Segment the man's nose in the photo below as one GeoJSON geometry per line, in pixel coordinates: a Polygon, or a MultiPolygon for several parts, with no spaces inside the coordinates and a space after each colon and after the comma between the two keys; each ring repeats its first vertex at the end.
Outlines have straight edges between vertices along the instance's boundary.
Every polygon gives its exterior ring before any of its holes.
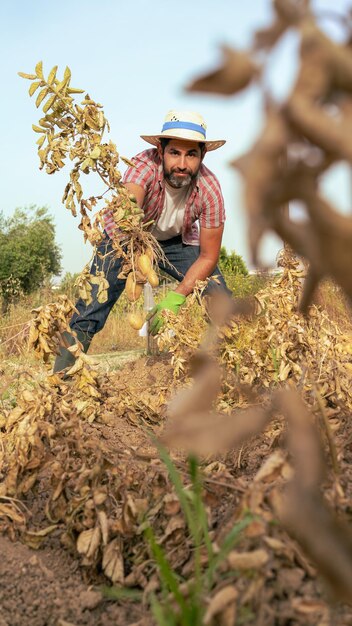
{"type": "Polygon", "coordinates": [[[185,155],[180,155],[179,157],[178,164],[178,168],[181,170],[185,170],[186,168],[186,159],[185,155]]]}

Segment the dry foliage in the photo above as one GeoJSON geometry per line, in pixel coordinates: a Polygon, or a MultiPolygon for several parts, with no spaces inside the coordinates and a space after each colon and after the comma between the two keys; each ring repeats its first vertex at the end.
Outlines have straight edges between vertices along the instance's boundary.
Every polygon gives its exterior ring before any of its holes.
{"type": "MultiPolygon", "coordinates": [[[[18,72],[20,76],[31,81],[29,96],[36,96],[35,105],[42,108],[44,114],[37,124],[32,125],[33,130],[41,136],[37,140],[40,165],[50,175],[64,168],[68,159],[73,163],[62,201],[75,218],[79,211],[81,219],[78,228],[83,232],[84,240],[90,242],[95,252],[104,238],[104,216],[108,211],[115,226],[113,238],[114,254],[124,261],[118,278],[127,278],[126,292],[130,301],[134,302],[141,293],[141,285],[148,281],[153,286],[158,285],[158,278],[152,264],[165,257],[157,241],[148,230],[149,223],[143,222],[143,211],[138,207],[135,197],[129,193],[121,181],[121,174],[118,168],[120,159],[129,165],[133,165],[128,159],[119,156],[115,143],[103,141],[105,129],[110,130],[100,103],[93,101],[87,93],[80,104],[75,103],[74,96],[85,91],[71,87],[71,72],[67,66],[61,81],[57,76],[57,65],[45,77],[42,62],[38,62],[33,74],[18,72]],[[98,174],[98,180],[103,184],[104,192],[84,199],[81,175],[93,173],[98,174]],[[92,209],[96,210],[94,217],[89,217],[92,209]]],[[[97,285],[96,296],[99,302],[106,302],[108,283],[102,271],[92,275],[87,265],[77,280],[80,298],[87,304],[91,303],[93,285],[97,285]]]]}
{"type": "MultiPolygon", "coordinates": [[[[238,394],[238,388],[274,388],[288,381],[296,383],[307,402],[315,404],[316,398],[315,388],[330,406],[352,409],[352,395],[350,381],[352,369],[352,332],[339,327],[320,306],[312,305],[304,318],[298,309],[302,281],[306,271],[295,256],[287,249],[281,253],[279,261],[282,271],[268,286],[258,292],[250,301],[234,302],[229,301],[227,310],[220,296],[219,308],[222,316],[218,321],[220,326],[216,333],[212,327],[202,345],[202,350],[213,355],[209,365],[209,377],[202,371],[203,394],[211,391],[210,381],[215,379],[215,362],[224,369],[224,388],[218,405],[224,412],[244,402],[238,394]],[[231,385],[231,373],[235,379],[231,385]]],[[[201,340],[198,320],[190,315],[191,299],[183,310],[183,317],[168,314],[168,326],[159,339],[160,348],[168,347],[171,352],[175,375],[187,365],[187,373],[193,373],[195,364],[202,356],[190,357],[201,340]]],[[[189,410],[196,405],[190,399],[189,410]]],[[[205,330],[205,321],[200,329],[205,330]]],[[[195,384],[193,390],[196,395],[195,384]]]]}
{"type": "MultiPolygon", "coordinates": [[[[301,68],[295,89],[281,108],[269,102],[266,128],[250,152],[235,163],[245,178],[252,250],[255,259],[259,242],[266,229],[273,229],[309,261],[304,271],[288,248],[281,260],[282,274],[249,301],[213,300],[208,309],[213,322],[204,334],[206,323],[191,316],[191,297],[177,318],[168,313],[168,328],[160,336],[160,346],[171,351],[171,364],[162,360],[154,365],[143,362],[114,376],[101,376],[86,356],[78,358],[65,383],[53,376],[40,383],[24,379],[14,408],[4,407],[0,415],[0,517],[2,530],[36,548],[52,533],[60,533],[62,544],[79,554],[85,567],[100,566],[110,580],[124,586],[141,586],[147,593],[159,589],[159,578],[142,533],[149,524],[171,565],[184,582],[179,589],[188,597],[193,572],[192,547],[179,501],[153,446],[144,449],[109,440],[118,418],[135,431],[153,430],[170,446],[180,471],[185,474],[184,452],[199,454],[209,537],[214,554],[218,554],[227,531],[248,512],[253,516],[236,549],[227,554],[205,600],[204,624],[229,626],[237,622],[262,626],[292,624],[330,626],[351,624],[352,566],[350,462],[352,394],[351,390],[352,338],[318,306],[310,304],[314,287],[323,276],[331,275],[350,299],[352,294],[349,266],[351,234],[350,218],[341,218],[318,194],[318,177],[336,160],[350,160],[348,137],[352,64],[349,45],[336,45],[318,30],[307,1],[274,0],[275,22],[267,29],[255,34],[253,49],[244,54],[226,49],[224,65],[219,71],[196,81],[192,88],[233,94],[261,76],[257,53],[269,51],[288,28],[296,28],[301,37],[301,68]],[[303,200],[310,220],[304,227],[291,222],[281,206],[292,199],[303,200]],[[43,517],[39,529],[31,527],[31,508],[40,506],[43,517]],[[305,318],[299,313],[298,298],[306,271],[303,304],[305,318]],[[286,160],[294,146],[299,146],[299,158],[286,160]],[[331,116],[326,105],[333,103],[339,115],[331,116]]],[[[47,311],[40,310],[32,332],[34,345],[43,357],[58,348],[47,311]]],[[[94,157],[84,154],[86,168],[93,168],[94,157]]],[[[209,554],[204,550],[201,567],[209,566],[209,554]]],[[[88,122],[104,123],[87,110],[88,122]]],[[[36,82],[44,80],[37,65],[36,82]]],[[[192,486],[185,480],[190,498],[192,486]]]]}
{"type": "Polygon", "coordinates": [[[68,332],[71,334],[69,326],[69,322],[75,309],[73,305],[64,294],[58,298],[56,303],[46,305],[33,309],[32,313],[35,314],[30,324],[28,342],[36,357],[46,364],[53,355],[58,353],[60,344],[64,343],[63,334],[68,332]]]}

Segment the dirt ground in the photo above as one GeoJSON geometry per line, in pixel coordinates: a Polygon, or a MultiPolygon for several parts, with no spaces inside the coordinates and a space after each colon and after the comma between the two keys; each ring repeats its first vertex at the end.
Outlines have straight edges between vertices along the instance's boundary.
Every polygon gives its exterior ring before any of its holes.
{"type": "MultiPolygon", "coordinates": [[[[9,532],[0,537],[0,626],[149,626],[154,623],[147,606],[142,600],[109,600],[102,592],[102,587],[110,584],[99,567],[84,567],[77,554],[62,546],[61,537],[63,526],[59,524],[57,529],[48,535],[36,551],[18,541],[10,541],[9,532]]],[[[352,610],[346,605],[336,602],[315,568],[298,545],[271,519],[267,510],[269,498],[265,495],[262,506],[264,511],[262,520],[251,525],[244,539],[242,550],[269,549],[270,560],[260,572],[241,575],[237,572],[230,579],[243,599],[236,622],[227,623],[270,626],[347,626],[352,624],[352,610]]],[[[172,371],[167,357],[148,359],[144,357],[126,364],[123,369],[105,376],[103,384],[111,391],[105,402],[106,411],[105,422],[84,423],[83,436],[105,445],[111,458],[120,458],[122,449],[129,452],[128,471],[132,468],[139,483],[140,496],[153,489],[159,496],[165,486],[161,485],[153,463],[157,456],[156,450],[149,436],[151,432],[158,436],[164,428],[164,405],[170,395],[172,371]],[[137,399],[139,389],[149,389],[149,397],[144,397],[145,405],[134,401],[129,408],[128,397],[137,399]],[[123,408],[117,409],[118,398],[124,398],[123,408]],[[141,479],[145,467],[145,481],[141,479]]],[[[232,522],[239,506],[249,492],[248,501],[259,496],[250,491],[254,478],[266,459],[278,449],[284,436],[282,423],[276,421],[264,432],[239,449],[235,449],[217,460],[208,459],[204,498],[211,514],[213,532],[219,537],[232,522]]],[[[351,440],[352,428],[346,415],[339,423],[332,417],[341,472],[340,484],[345,494],[341,513],[350,515],[352,475],[351,465],[352,455],[351,440]]],[[[173,556],[173,566],[186,576],[190,564],[182,528],[181,535],[170,534],[165,544],[173,556]]],[[[23,501],[32,513],[31,526],[44,526],[44,490],[41,497],[28,494],[23,501]]],[[[184,458],[179,450],[172,455],[182,469],[184,458]]],[[[334,487],[331,481],[326,484],[326,492],[332,500],[334,487]]],[[[44,479],[38,489],[46,490],[47,485],[44,479]]],[[[135,538],[131,544],[136,551],[135,538]]]]}
{"type": "MultiPolygon", "coordinates": [[[[122,600],[118,602],[105,599],[99,589],[108,582],[104,575],[80,566],[79,560],[61,546],[59,530],[49,536],[39,549],[32,549],[18,541],[11,541],[6,535],[0,536],[0,626],[108,626],[147,625],[152,622],[144,604],[122,600]]],[[[114,420],[114,424],[105,425],[101,424],[87,425],[87,431],[99,439],[108,441],[112,451],[120,451],[121,447],[136,448],[148,454],[151,448],[150,440],[142,428],[134,426],[125,416],[114,420]]],[[[100,358],[102,374],[107,371],[107,363],[122,366],[138,358],[139,354],[135,352],[119,358],[118,354],[108,355],[110,359],[100,358]]],[[[32,522],[34,526],[43,521],[43,510],[35,504],[32,510],[32,522]]],[[[123,375],[120,387],[125,385],[123,375]]],[[[136,375],[137,371],[132,365],[132,370],[136,375]]]]}
{"type": "Polygon", "coordinates": [[[1,555],[0,568],[0,626],[67,626],[71,625],[104,626],[122,626],[133,624],[148,624],[143,606],[132,604],[121,605],[103,599],[99,591],[86,580],[90,577],[79,568],[77,561],[53,541],[38,551],[32,550],[20,543],[13,543],[5,537],[0,537],[0,551],[1,555]]]}
{"type": "MultiPolygon", "coordinates": [[[[99,589],[108,582],[103,575],[81,567],[77,559],[61,546],[58,532],[52,534],[38,550],[33,550],[18,541],[13,542],[6,536],[0,536],[0,626],[108,626],[147,625],[151,623],[147,610],[142,603],[132,603],[128,601],[111,601],[104,598],[99,589]]],[[[149,440],[141,429],[136,429],[127,419],[117,419],[113,426],[97,425],[86,427],[99,438],[108,440],[112,449],[116,446],[119,451],[122,445],[150,448],[149,440]]],[[[31,521],[35,525],[42,517],[42,511],[39,507],[31,521]]]]}

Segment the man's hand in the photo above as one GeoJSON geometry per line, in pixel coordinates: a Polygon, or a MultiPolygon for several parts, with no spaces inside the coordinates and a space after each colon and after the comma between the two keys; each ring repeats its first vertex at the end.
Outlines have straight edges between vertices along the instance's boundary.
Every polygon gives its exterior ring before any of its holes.
{"type": "Polygon", "coordinates": [[[163,310],[170,310],[176,314],[178,313],[179,309],[184,303],[186,300],[186,296],[183,295],[174,291],[170,291],[163,300],[154,307],[148,314],[146,319],[151,321],[149,327],[150,332],[152,335],[156,335],[164,324],[161,314],[163,310]]]}

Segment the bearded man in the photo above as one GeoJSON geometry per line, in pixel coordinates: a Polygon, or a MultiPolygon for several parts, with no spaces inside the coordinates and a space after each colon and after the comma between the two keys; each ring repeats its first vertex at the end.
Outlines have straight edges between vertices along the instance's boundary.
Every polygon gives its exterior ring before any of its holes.
{"type": "MultiPolygon", "coordinates": [[[[152,334],[156,334],[163,324],[162,311],[168,309],[177,314],[188,295],[192,292],[197,281],[217,276],[217,281],[210,281],[203,294],[208,295],[214,288],[228,291],[224,280],[217,266],[223,233],[225,217],[224,202],[218,178],[202,163],[206,152],[220,148],[225,140],[206,140],[206,123],[198,113],[172,110],[167,114],[160,135],[141,135],[142,139],[155,146],[136,155],[132,160],[134,167],[129,167],[123,176],[123,182],[144,212],[144,222],[152,222],[151,231],[159,242],[170,265],[160,262],[159,267],[180,283],[151,311],[150,327],[152,334]]],[[[99,303],[96,296],[98,286],[93,286],[91,304],[87,305],[80,299],[76,305],[78,312],[73,315],[70,326],[87,352],[94,335],[102,329],[111,310],[123,291],[126,281],[117,278],[121,268],[121,259],[114,257],[112,241],[115,225],[111,215],[107,213],[105,220],[106,238],[99,247],[91,268],[91,275],[103,270],[109,285],[107,302],[99,303]]],[[[63,347],[55,362],[54,371],[60,371],[73,364],[74,356],[63,347]]],[[[68,334],[66,338],[73,343],[68,334]]]]}

